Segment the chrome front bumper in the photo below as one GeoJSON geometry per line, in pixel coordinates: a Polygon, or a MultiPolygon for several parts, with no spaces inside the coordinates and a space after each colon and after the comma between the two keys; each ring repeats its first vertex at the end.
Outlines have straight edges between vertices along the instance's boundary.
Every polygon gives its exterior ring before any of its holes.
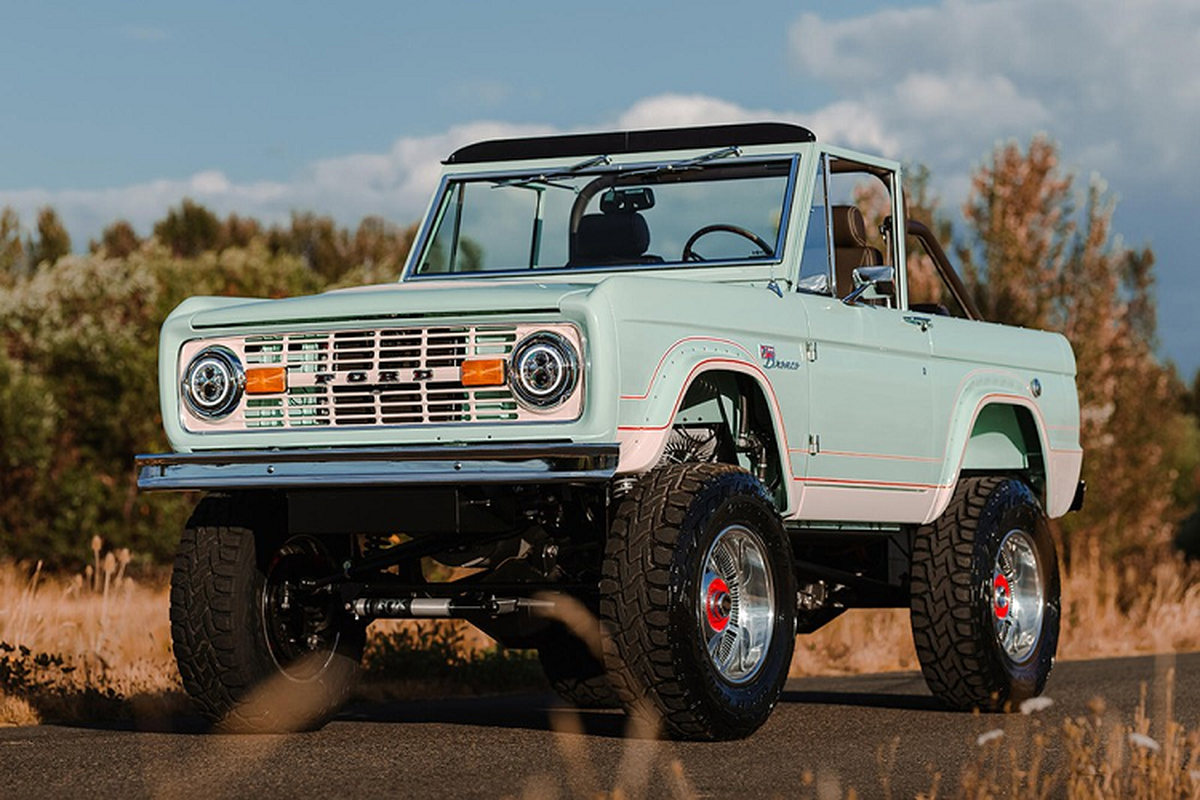
{"type": "Polygon", "coordinates": [[[516,483],[601,482],[613,477],[619,457],[619,444],[534,443],[510,445],[451,445],[407,447],[247,450],[141,455],[136,458],[139,488],[144,491],[217,490],[296,488],[332,488],[437,484],[491,484],[516,483]]]}

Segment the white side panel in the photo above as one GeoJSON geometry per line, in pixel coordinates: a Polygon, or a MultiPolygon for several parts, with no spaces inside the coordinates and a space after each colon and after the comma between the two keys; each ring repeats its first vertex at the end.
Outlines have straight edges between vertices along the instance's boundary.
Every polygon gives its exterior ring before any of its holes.
{"type": "Polygon", "coordinates": [[[878,522],[887,523],[903,520],[920,519],[926,515],[934,499],[934,488],[919,489],[883,486],[868,487],[850,484],[827,484],[804,482],[803,502],[799,513],[793,515],[791,519],[818,520],[832,520],[846,522],[878,522]]]}
{"type": "Polygon", "coordinates": [[[1060,517],[1068,512],[1075,495],[1081,468],[1083,455],[1083,450],[1050,450],[1047,462],[1049,477],[1047,491],[1048,495],[1046,513],[1051,518],[1060,517]]]}

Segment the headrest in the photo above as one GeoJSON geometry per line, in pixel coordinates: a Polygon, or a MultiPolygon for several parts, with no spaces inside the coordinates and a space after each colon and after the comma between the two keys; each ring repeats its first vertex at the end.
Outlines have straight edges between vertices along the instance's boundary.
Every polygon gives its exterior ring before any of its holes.
{"type": "Polygon", "coordinates": [[[855,206],[839,206],[831,206],[834,247],[839,248],[856,248],[869,247],[864,219],[859,209],[855,206]]]}
{"type": "Polygon", "coordinates": [[[594,261],[641,257],[649,247],[650,233],[644,217],[636,212],[611,214],[588,214],[581,217],[576,236],[574,258],[581,261],[594,261]]]}

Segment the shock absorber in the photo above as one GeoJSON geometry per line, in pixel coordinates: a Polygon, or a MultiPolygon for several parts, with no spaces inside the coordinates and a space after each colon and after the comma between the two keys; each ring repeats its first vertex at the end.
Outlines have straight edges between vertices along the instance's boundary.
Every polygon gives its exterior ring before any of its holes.
{"type": "Polygon", "coordinates": [[[552,606],[553,602],[524,598],[497,598],[493,596],[468,598],[433,598],[411,597],[389,598],[358,598],[346,604],[346,610],[360,619],[394,618],[399,619],[457,618],[483,614],[494,616],[513,613],[524,608],[530,609],[552,606]]]}

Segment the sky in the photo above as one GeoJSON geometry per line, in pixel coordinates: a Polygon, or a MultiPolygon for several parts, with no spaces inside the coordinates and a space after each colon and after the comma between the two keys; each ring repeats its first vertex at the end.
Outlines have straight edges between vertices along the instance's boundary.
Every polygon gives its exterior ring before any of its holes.
{"type": "Polygon", "coordinates": [[[1080,189],[1099,178],[1119,200],[1114,228],[1129,246],[1151,245],[1157,257],[1161,350],[1188,378],[1200,365],[1200,274],[1194,253],[1200,216],[1200,4],[1193,0],[1068,0],[755,2],[613,0],[603,3],[525,2],[288,2],[121,3],[0,0],[5,36],[0,58],[0,199],[31,225],[40,206],[55,206],[79,249],[116,218],[129,219],[142,234],[185,196],[217,210],[284,222],[293,209],[329,214],[348,226],[373,213],[404,225],[421,217],[444,157],[461,144],[493,136],[774,119],[804,123],[823,140],[929,166],[946,215],[958,223],[970,175],[998,143],[1044,133],[1057,141],[1080,189]]]}

